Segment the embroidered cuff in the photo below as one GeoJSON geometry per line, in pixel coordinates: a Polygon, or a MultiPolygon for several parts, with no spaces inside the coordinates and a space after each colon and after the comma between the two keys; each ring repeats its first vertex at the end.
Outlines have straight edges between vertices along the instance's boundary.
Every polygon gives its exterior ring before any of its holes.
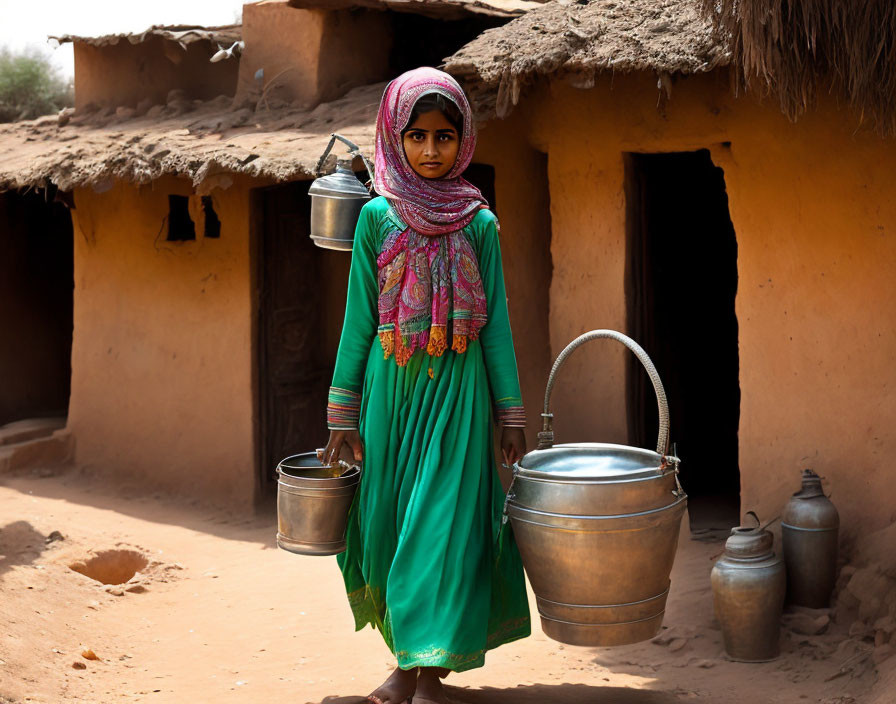
{"type": "Polygon", "coordinates": [[[497,421],[504,427],[511,428],[526,428],[526,416],[524,407],[521,405],[517,406],[511,406],[497,409],[496,416],[497,421]]]}
{"type": "Polygon", "coordinates": [[[327,418],[328,430],[359,430],[359,422],[361,399],[361,394],[352,391],[331,386],[328,395],[327,418]]]}

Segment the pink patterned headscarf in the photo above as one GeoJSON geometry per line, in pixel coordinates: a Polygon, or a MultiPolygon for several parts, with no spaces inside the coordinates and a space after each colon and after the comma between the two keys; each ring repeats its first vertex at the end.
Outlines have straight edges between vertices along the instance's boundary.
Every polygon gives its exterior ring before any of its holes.
{"type": "Polygon", "coordinates": [[[374,184],[376,192],[386,197],[406,229],[397,229],[386,238],[377,260],[379,275],[379,334],[386,358],[394,353],[397,364],[404,366],[416,349],[426,349],[430,355],[439,356],[449,347],[448,324],[452,326],[451,349],[462,354],[469,340],[476,339],[487,318],[487,307],[476,256],[469,241],[462,231],[486,203],[479,190],[459,175],[470,165],[476,141],[471,108],[459,84],[450,75],[432,68],[419,68],[400,75],[387,86],[377,115],[374,184]],[[427,179],[416,173],[410,165],[404,152],[402,132],[407,126],[415,104],[423,95],[438,93],[457,105],[463,119],[458,156],[452,169],[441,179],[427,179]]]}

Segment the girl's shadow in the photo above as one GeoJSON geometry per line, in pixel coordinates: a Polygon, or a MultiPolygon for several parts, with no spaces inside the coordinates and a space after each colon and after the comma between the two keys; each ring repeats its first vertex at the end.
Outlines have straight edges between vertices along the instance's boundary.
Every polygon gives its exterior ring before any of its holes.
{"type": "MultiPolygon", "coordinates": [[[[630,688],[576,684],[535,684],[523,685],[512,688],[485,688],[474,690],[452,687],[446,684],[446,691],[452,704],[678,704],[681,700],[672,693],[630,688]]],[[[324,698],[319,704],[363,704],[363,697],[345,697],[334,696],[324,698]]]]}

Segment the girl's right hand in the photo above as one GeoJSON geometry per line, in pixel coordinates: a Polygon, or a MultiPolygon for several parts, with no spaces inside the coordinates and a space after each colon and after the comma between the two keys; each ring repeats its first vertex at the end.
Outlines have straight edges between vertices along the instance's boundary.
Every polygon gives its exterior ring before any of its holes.
{"type": "Polygon", "coordinates": [[[363,446],[360,434],[358,430],[331,430],[326,448],[321,452],[319,452],[319,460],[326,465],[332,465],[337,461],[342,453],[344,447],[348,449],[355,461],[360,462],[363,460],[363,446]]]}

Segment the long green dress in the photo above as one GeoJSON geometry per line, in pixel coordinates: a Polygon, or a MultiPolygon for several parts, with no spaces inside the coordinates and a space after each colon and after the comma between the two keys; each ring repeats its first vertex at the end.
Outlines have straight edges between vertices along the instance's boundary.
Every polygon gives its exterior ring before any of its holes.
{"type": "Polygon", "coordinates": [[[377,197],[363,207],[355,235],[344,325],[330,394],[331,409],[347,394],[360,394],[360,431],[364,447],[362,481],[349,517],[346,551],[338,557],[358,631],[368,624],[379,629],[402,669],[438,666],[460,671],[483,666],[485,651],[530,634],[530,619],[521,561],[509,524],[501,526],[504,495],[496,470],[493,449],[492,401],[497,415],[522,406],[508,314],[495,215],[482,209],[464,231],[477,255],[488,309],[488,321],[463,354],[448,350],[439,358],[418,349],[403,368],[385,356],[378,335],[378,276],[376,260],[387,234],[405,227],[385,198],[377,197]]]}

